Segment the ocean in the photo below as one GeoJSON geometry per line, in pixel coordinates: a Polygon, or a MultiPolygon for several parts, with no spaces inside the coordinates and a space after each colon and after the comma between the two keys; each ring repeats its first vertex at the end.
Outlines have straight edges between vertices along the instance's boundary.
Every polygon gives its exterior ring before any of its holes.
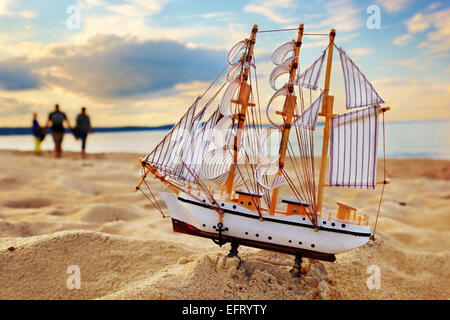
{"type": "MultiPolygon", "coordinates": [[[[390,158],[425,158],[450,159],[450,120],[435,120],[431,121],[391,122],[386,122],[386,156],[390,158]]],[[[150,152],[168,131],[168,127],[161,128],[143,129],[136,128],[122,129],[118,132],[97,132],[90,135],[87,142],[87,152],[93,153],[112,152],[128,152],[146,154],[150,152]]],[[[9,149],[29,151],[34,149],[34,141],[32,135],[24,134],[2,135],[5,130],[0,129],[0,149],[9,149]]],[[[70,134],[66,134],[63,143],[63,149],[69,151],[79,151],[81,143],[70,134]]],[[[321,151],[321,136],[322,128],[319,123],[315,140],[315,154],[319,155],[321,151]]],[[[42,150],[53,150],[53,145],[52,137],[48,134],[42,145],[42,150]]],[[[380,132],[379,156],[382,156],[382,137],[380,132]]],[[[25,133],[24,128],[17,132],[25,133]]]]}

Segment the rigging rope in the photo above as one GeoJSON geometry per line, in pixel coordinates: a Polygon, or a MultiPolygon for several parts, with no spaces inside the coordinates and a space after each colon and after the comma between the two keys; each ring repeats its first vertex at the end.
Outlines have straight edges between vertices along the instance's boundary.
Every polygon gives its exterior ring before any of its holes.
{"type": "MultiPolygon", "coordinates": [[[[254,129],[256,129],[257,134],[253,137],[254,139],[253,145],[255,146],[254,155],[257,159],[259,156],[259,147],[257,139],[260,135],[262,131],[261,107],[259,89],[257,74],[255,52],[252,57],[253,61],[253,69],[255,82],[256,92],[256,100],[252,89],[251,94],[252,99],[257,105],[257,110],[251,109],[252,119],[252,125],[254,129]]],[[[255,186],[255,190],[258,194],[262,191],[264,200],[267,206],[270,204],[270,193],[266,190],[260,187],[254,176],[256,168],[256,165],[251,165],[252,173],[252,178],[254,182],[255,186]]],[[[251,71],[249,77],[251,85],[252,83],[252,76],[251,71]]],[[[268,179],[267,177],[263,177],[263,181],[267,183],[268,179]]]]}
{"type": "MultiPolygon", "coordinates": [[[[156,198],[150,188],[145,179],[144,177],[144,180],[143,180],[148,190],[152,196],[153,200],[139,187],[138,190],[142,192],[147,199],[161,214],[164,219],[165,217],[164,212],[156,199],[156,198]]],[[[142,168],[144,176],[146,175],[144,167],[142,168]]]]}
{"type": "MultiPolygon", "coordinates": [[[[209,90],[220,77],[227,68],[228,68],[229,64],[226,64],[225,66],[219,74],[210,85],[203,93],[201,96],[202,98],[209,90]]],[[[218,93],[217,91],[216,96],[218,93]]],[[[220,90],[219,91],[220,93],[220,90]]]]}
{"type": "Polygon", "coordinates": [[[375,240],[375,234],[379,216],[380,211],[382,203],[386,181],[386,161],[385,140],[385,126],[384,111],[382,114],[383,134],[383,184],[381,192],[380,199],[378,207],[376,220],[375,222],[374,229],[373,233],[370,238],[371,240],[375,240]]]}
{"type": "MultiPolygon", "coordinates": [[[[298,30],[298,27],[294,28],[276,29],[263,30],[259,30],[256,32],[261,33],[277,32],[290,31],[294,31],[298,30]]],[[[329,33],[303,33],[303,36],[329,36],[329,33]]]]}

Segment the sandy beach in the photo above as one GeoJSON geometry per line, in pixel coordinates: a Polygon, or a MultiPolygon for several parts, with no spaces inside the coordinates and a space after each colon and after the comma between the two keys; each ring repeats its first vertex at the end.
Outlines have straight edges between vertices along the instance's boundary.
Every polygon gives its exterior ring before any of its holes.
{"type": "MultiPolygon", "coordinates": [[[[249,248],[241,247],[242,267],[237,271],[237,259],[226,259],[229,245],[219,248],[210,240],[173,233],[170,218],[163,219],[142,194],[133,192],[141,171],[137,160],[141,154],[90,154],[87,160],[81,160],[78,153],[66,153],[63,159],[54,159],[49,152],[37,157],[30,152],[0,151],[0,299],[446,299],[450,298],[450,161],[425,159],[387,159],[387,173],[391,183],[386,186],[384,200],[375,241],[353,251],[337,255],[336,262],[306,261],[304,265],[311,268],[301,279],[291,277],[289,270],[293,261],[292,256],[249,248]],[[71,265],[79,266],[81,274],[81,289],[69,290],[66,283],[69,276],[66,269],[71,265]],[[369,289],[365,283],[368,277],[367,268],[372,265],[379,266],[381,274],[380,289],[369,289]]],[[[359,208],[369,216],[373,227],[381,189],[374,191],[332,188],[327,190],[325,206],[335,209],[335,202],[339,200],[359,208]]],[[[162,185],[150,179],[155,192],[163,190],[162,185]]]]}

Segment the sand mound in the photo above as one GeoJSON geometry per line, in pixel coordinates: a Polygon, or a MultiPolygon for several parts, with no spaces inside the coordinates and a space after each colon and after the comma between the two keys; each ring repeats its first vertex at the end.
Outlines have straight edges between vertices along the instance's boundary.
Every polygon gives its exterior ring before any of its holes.
{"type": "Polygon", "coordinates": [[[447,264],[450,259],[450,253],[407,252],[389,245],[379,237],[375,243],[371,242],[364,247],[349,253],[340,255],[337,263],[329,263],[305,259],[303,266],[308,272],[300,278],[292,278],[289,272],[293,257],[263,251],[247,252],[242,255],[243,263],[238,271],[236,258],[226,258],[226,252],[217,252],[181,258],[178,263],[156,277],[149,278],[140,283],[104,297],[108,299],[276,299],[399,299],[404,298],[437,299],[450,296],[447,264]],[[368,289],[367,280],[371,274],[366,272],[370,265],[380,266],[381,289],[368,289]],[[435,265],[442,265],[441,269],[435,270],[435,265]],[[409,266],[404,268],[405,263],[409,266]]]}
{"type": "MultiPolygon", "coordinates": [[[[142,155],[124,154],[90,155],[88,161],[81,161],[78,154],[66,153],[63,159],[55,160],[50,156],[35,157],[30,153],[1,151],[3,169],[0,173],[0,299],[187,299],[393,299],[448,299],[450,295],[450,215],[450,161],[410,159],[388,159],[388,174],[392,183],[386,187],[381,214],[377,228],[377,241],[356,250],[338,255],[335,263],[305,260],[304,266],[311,269],[300,279],[293,279],[289,272],[294,257],[243,247],[238,250],[244,262],[238,271],[236,258],[225,258],[231,246],[218,247],[210,240],[172,232],[171,219],[163,219],[141,194],[133,192],[141,168],[135,159],[142,155]],[[81,290],[67,289],[67,270],[70,265],[79,265],[81,273],[81,290]],[[368,289],[366,282],[370,275],[366,270],[372,266],[380,267],[381,289],[368,289]]],[[[335,210],[337,199],[359,208],[359,212],[368,214],[373,228],[380,191],[328,188],[324,205],[335,210]]],[[[164,188],[157,181],[148,180],[156,194],[164,188]]],[[[281,188],[280,195],[287,198],[286,188],[281,188]]]]}
{"type": "Polygon", "coordinates": [[[0,221],[0,237],[26,237],[35,235],[39,235],[49,231],[49,228],[53,227],[55,223],[43,221],[33,222],[28,222],[22,221],[14,223],[12,222],[0,221]]]}
{"type": "Polygon", "coordinates": [[[0,247],[0,282],[2,286],[0,293],[0,299],[76,299],[89,299],[98,298],[132,284],[142,282],[168,265],[176,263],[180,255],[191,255],[190,251],[174,243],[159,241],[153,241],[131,240],[121,237],[86,231],[72,232],[65,231],[49,235],[19,239],[10,239],[3,241],[0,247]],[[79,265],[81,276],[81,290],[69,290],[66,283],[69,276],[66,272],[70,265],[79,265]]]}
{"type": "Polygon", "coordinates": [[[4,206],[6,207],[13,208],[39,208],[47,206],[49,206],[53,203],[50,199],[40,198],[26,198],[24,199],[12,200],[4,202],[4,206]]]}
{"type": "Polygon", "coordinates": [[[80,215],[82,221],[100,223],[123,220],[124,221],[129,221],[138,219],[146,216],[145,212],[141,209],[137,207],[129,205],[113,204],[94,204],[88,206],[80,211],[77,215],[80,215]]]}
{"type": "Polygon", "coordinates": [[[433,253],[409,251],[396,248],[380,238],[364,247],[339,256],[337,263],[304,260],[304,268],[310,270],[300,278],[292,278],[289,271],[292,261],[290,256],[251,249],[242,249],[243,264],[237,269],[238,259],[226,257],[228,246],[206,254],[169,241],[154,241],[134,240],[100,233],[83,231],[71,232],[64,231],[49,235],[19,239],[7,239],[0,248],[0,279],[5,289],[0,292],[0,299],[19,299],[32,297],[36,299],[77,299],[81,298],[130,299],[347,299],[375,299],[410,298],[433,299],[449,296],[448,263],[450,257],[449,253],[433,253]],[[369,290],[366,284],[369,275],[365,272],[370,265],[379,265],[381,270],[381,290],[369,290]],[[70,265],[79,265],[81,273],[81,290],[68,290],[66,283],[69,276],[66,271],[70,265]],[[436,264],[443,267],[436,270],[436,264]]]}
{"type": "Polygon", "coordinates": [[[340,293],[340,298],[350,299],[363,293],[361,298],[380,299],[441,299],[450,296],[450,282],[448,265],[450,261],[450,251],[431,252],[409,249],[395,245],[383,235],[379,235],[375,242],[370,241],[366,246],[343,255],[338,256],[337,263],[329,267],[331,277],[338,280],[340,284],[335,293],[340,293]],[[369,276],[366,270],[371,265],[379,266],[381,274],[381,288],[377,290],[367,290],[366,280],[369,276]]]}
{"type": "Polygon", "coordinates": [[[228,299],[232,300],[239,299],[301,299],[326,298],[326,289],[328,278],[321,262],[314,261],[309,272],[300,279],[291,277],[289,271],[292,261],[291,257],[280,255],[277,259],[262,252],[242,254],[244,262],[237,270],[238,260],[234,258],[227,258],[223,252],[216,252],[179,259],[178,266],[170,269],[157,278],[149,279],[135,287],[129,288],[105,297],[109,299],[121,299],[125,297],[139,299],[228,299]]]}

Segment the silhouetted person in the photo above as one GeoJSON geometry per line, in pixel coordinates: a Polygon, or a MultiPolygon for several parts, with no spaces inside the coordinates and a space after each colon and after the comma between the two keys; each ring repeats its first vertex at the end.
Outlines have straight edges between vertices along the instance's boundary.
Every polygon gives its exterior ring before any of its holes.
{"type": "Polygon", "coordinates": [[[65,121],[70,129],[71,125],[65,113],[61,112],[58,103],[55,106],[55,111],[50,113],[48,118],[47,127],[51,122],[51,133],[54,141],[55,147],[55,157],[59,159],[62,155],[62,145],[64,134],[64,123],[65,121]]]}
{"type": "Polygon", "coordinates": [[[81,147],[82,147],[81,154],[84,159],[86,155],[85,151],[86,147],[86,142],[88,134],[92,131],[91,122],[90,123],[90,118],[86,113],[86,109],[84,106],[81,110],[81,113],[77,116],[76,121],[76,129],[75,127],[76,136],[81,139],[82,144],[81,147]]]}
{"type": "Polygon", "coordinates": [[[34,153],[38,155],[42,154],[41,153],[41,143],[43,139],[43,128],[41,128],[37,119],[37,113],[33,113],[32,133],[34,137],[35,144],[34,153]]]}

